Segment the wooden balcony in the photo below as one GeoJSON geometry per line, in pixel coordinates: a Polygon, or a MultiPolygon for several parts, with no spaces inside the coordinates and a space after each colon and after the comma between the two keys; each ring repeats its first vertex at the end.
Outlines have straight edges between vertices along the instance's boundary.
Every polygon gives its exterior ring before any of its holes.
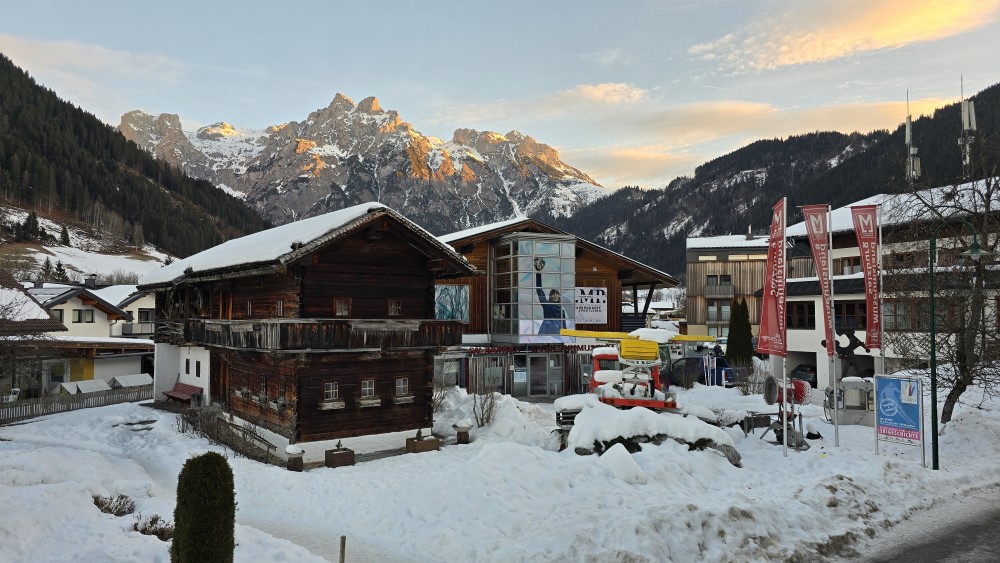
{"type": "Polygon", "coordinates": [[[463,330],[462,321],[362,319],[347,320],[339,319],[272,319],[238,320],[190,319],[186,320],[157,320],[155,341],[179,345],[195,345],[233,349],[288,351],[409,348],[461,345],[463,330]]]}
{"type": "Polygon", "coordinates": [[[732,285],[706,285],[704,289],[706,299],[733,299],[735,296],[735,287],[732,285]]]}

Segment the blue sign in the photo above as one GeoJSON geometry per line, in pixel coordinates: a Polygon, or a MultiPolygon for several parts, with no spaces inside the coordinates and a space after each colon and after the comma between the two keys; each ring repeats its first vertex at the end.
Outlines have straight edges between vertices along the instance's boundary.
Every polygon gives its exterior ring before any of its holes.
{"type": "Polygon", "coordinates": [[[877,439],[913,445],[921,445],[922,423],[922,387],[920,379],[883,376],[875,376],[876,408],[876,423],[877,439]]]}

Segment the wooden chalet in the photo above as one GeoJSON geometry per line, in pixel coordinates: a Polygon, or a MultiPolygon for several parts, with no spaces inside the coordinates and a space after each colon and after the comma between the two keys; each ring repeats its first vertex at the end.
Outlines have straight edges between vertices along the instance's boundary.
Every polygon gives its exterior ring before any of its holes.
{"type": "Polygon", "coordinates": [[[459,320],[435,320],[435,284],[443,279],[475,277],[476,269],[448,246],[396,212],[378,203],[367,203],[232,240],[143,276],[139,289],[156,291],[156,397],[181,388],[183,397],[199,400],[187,385],[202,389],[201,401],[226,403],[235,415],[270,429],[296,443],[431,427],[432,420],[432,378],[435,355],[461,344],[464,324],[459,320]]]}
{"type": "Polygon", "coordinates": [[[669,275],[596,244],[528,218],[520,218],[444,235],[439,239],[451,245],[478,270],[487,272],[485,276],[468,276],[441,283],[453,285],[452,293],[461,292],[467,296],[465,343],[469,352],[465,363],[439,357],[438,378],[468,382],[468,386],[500,389],[519,397],[556,396],[581,391],[581,376],[588,376],[591,366],[587,355],[590,345],[581,345],[575,338],[559,335],[560,328],[600,331],[629,331],[646,326],[653,289],[678,286],[679,282],[669,275]],[[631,313],[623,312],[623,293],[632,293],[631,313]],[[637,299],[639,289],[648,290],[645,300],[637,299]]]}

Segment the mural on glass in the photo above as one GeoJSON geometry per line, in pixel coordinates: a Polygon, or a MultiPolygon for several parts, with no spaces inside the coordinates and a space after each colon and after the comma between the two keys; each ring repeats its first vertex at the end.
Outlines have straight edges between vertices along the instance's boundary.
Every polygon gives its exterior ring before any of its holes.
{"type": "Polygon", "coordinates": [[[468,285],[435,285],[435,318],[438,320],[460,320],[464,322],[469,322],[469,297],[470,289],[468,285]]]}
{"type": "Polygon", "coordinates": [[[517,265],[517,280],[519,313],[518,324],[519,342],[567,342],[570,337],[560,336],[560,329],[575,329],[575,265],[574,244],[534,240],[522,240],[518,242],[517,265]]]}

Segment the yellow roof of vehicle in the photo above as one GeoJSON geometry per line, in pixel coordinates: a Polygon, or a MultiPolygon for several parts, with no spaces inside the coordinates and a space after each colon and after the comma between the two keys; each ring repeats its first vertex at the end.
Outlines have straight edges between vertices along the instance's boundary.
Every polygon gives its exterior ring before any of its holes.
{"type": "MultiPolygon", "coordinates": [[[[565,336],[610,340],[640,340],[639,337],[624,332],[602,331],[594,331],[571,329],[560,329],[560,335],[565,336]]],[[[691,335],[677,334],[669,339],[673,342],[713,342],[717,339],[713,336],[703,335],[691,335]]]]}

